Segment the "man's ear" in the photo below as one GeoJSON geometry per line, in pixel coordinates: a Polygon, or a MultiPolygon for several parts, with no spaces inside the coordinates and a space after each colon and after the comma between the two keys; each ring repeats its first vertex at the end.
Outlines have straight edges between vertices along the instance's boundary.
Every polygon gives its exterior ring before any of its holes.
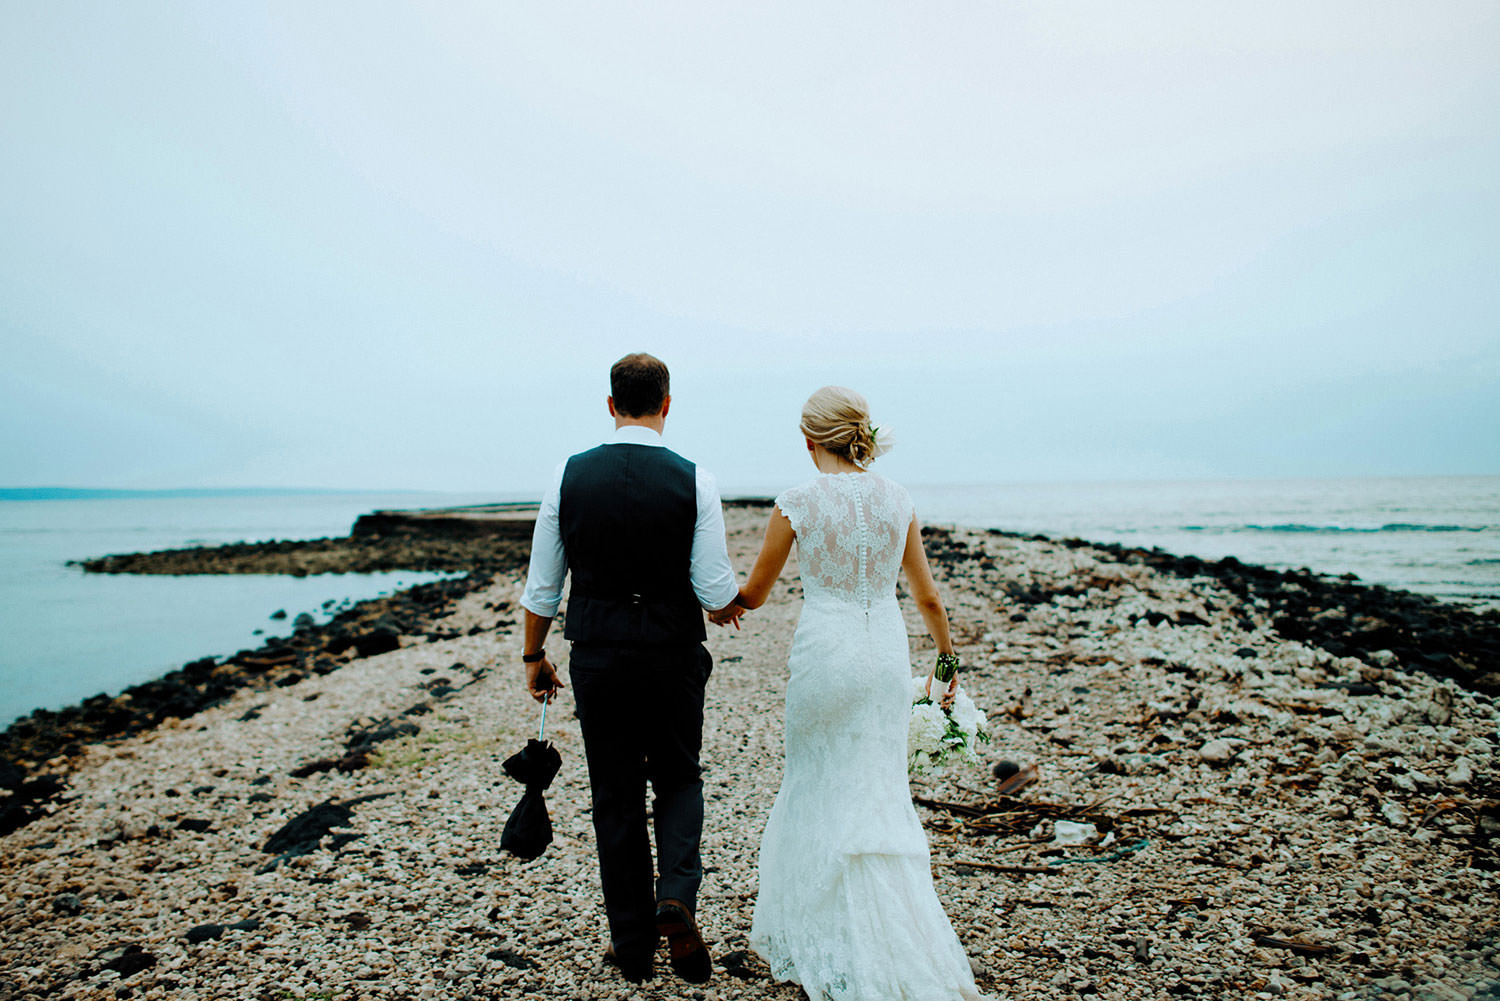
{"type": "Polygon", "coordinates": [[[612,395],[607,396],[607,406],[611,417],[617,416],[616,410],[612,395]]]}
{"type": "Polygon", "coordinates": [[[660,416],[664,418],[667,416],[671,401],[671,396],[667,395],[664,399],[660,411],[660,416]]]}

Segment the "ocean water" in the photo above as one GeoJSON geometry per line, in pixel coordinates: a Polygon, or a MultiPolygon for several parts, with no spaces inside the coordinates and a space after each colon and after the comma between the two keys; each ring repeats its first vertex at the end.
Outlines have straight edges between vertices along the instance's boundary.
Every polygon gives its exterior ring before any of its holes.
{"type": "Polygon", "coordinates": [[[1285,569],[1305,568],[1328,574],[1354,573],[1364,582],[1383,584],[1483,608],[1500,608],[1500,476],[1010,484],[960,487],[911,487],[921,519],[1148,547],[1209,558],[1236,557],[1245,562],[1285,569]]]}
{"type": "Polygon", "coordinates": [[[291,577],[280,575],[167,576],[86,574],[66,561],[94,556],[203,544],[346,535],[358,515],[377,508],[458,505],[489,499],[434,493],[169,496],[49,500],[0,500],[0,728],[36,707],[59,708],[100,692],[113,694],[203,656],[220,656],[258,645],[266,635],[286,635],[301,611],[326,621],[341,602],[361,600],[444,575],[418,572],[291,577]],[[288,612],[282,621],[268,618],[277,609],[288,612]]]}
{"type": "MultiPolygon", "coordinates": [[[[379,508],[441,507],[534,497],[429,493],[359,493],[132,497],[88,499],[0,500],[0,727],[38,706],[58,708],[99,692],[114,693],[200,657],[225,655],[287,631],[298,612],[326,618],[342,604],[441,576],[414,572],[294,578],[276,575],[152,576],[85,574],[67,560],[188,545],[346,535],[358,515],[379,508]],[[283,621],[268,618],[278,608],[289,613],[283,621]]],[[[1233,555],[1247,562],[1341,574],[1482,607],[1500,608],[1500,476],[1369,479],[1266,480],[910,486],[922,520],[1148,546],[1211,558],[1233,555]]]]}

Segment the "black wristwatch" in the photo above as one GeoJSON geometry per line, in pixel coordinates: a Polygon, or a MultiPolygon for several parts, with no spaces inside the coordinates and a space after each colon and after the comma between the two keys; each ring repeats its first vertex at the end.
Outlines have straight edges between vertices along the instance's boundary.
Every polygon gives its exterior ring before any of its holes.
{"type": "Polygon", "coordinates": [[[533,654],[527,654],[523,653],[522,657],[523,663],[535,663],[545,659],[546,655],[545,648],[533,654]]]}

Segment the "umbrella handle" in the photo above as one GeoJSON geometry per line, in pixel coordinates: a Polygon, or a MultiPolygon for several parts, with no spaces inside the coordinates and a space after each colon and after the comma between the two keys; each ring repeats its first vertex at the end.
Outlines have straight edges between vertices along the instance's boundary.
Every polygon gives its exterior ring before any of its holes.
{"type": "Polygon", "coordinates": [[[543,740],[548,705],[551,697],[551,692],[544,696],[541,718],[539,727],[538,736],[539,741],[543,740]]]}

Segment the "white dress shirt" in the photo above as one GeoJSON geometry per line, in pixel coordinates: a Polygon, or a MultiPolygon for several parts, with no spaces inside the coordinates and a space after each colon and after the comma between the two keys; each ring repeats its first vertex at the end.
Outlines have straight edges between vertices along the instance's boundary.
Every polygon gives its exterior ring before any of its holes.
{"type": "MultiPolygon", "coordinates": [[[[707,609],[718,609],[729,605],[738,595],[738,586],[727,552],[720,495],[714,477],[695,463],[697,512],[690,561],[691,583],[700,605],[707,609]]],[[[542,499],[535,526],[526,586],[521,602],[524,608],[543,618],[554,618],[562,598],[567,561],[559,525],[561,485],[567,462],[556,467],[550,486],[542,499]]],[[[638,444],[663,447],[662,437],[655,430],[641,425],[627,425],[617,429],[614,436],[604,444],[638,444]]]]}

